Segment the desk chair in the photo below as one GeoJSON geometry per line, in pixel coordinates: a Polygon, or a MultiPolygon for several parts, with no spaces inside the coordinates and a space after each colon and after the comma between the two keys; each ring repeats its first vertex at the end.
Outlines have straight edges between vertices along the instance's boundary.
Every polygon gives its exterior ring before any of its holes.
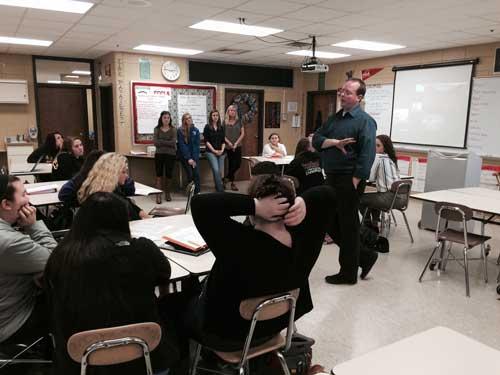
{"type": "Polygon", "coordinates": [[[393,183],[390,190],[393,194],[393,198],[391,204],[387,207],[379,208],[381,207],[372,207],[368,206],[363,213],[363,222],[369,209],[376,209],[380,210],[383,216],[381,219],[382,224],[381,233],[387,233],[387,237],[390,233],[391,217],[394,218],[394,223],[396,224],[394,213],[393,211],[396,210],[401,212],[405,222],[411,242],[412,244],[414,241],[412,234],[405,212],[408,208],[409,198],[411,192],[412,182],[411,180],[400,180],[393,183]]]}
{"type": "Polygon", "coordinates": [[[118,364],[128,362],[144,356],[147,375],[153,375],[150,354],[158,345],[161,339],[161,327],[156,323],[148,322],[116,327],[92,330],[76,333],[69,338],[67,345],[67,350],[70,357],[76,362],[81,363],[81,375],[86,375],[86,370],[88,365],[99,366],[118,364]]]}
{"type": "MultiPolygon", "coordinates": [[[[288,351],[291,345],[292,336],[294,332],[294,321],[296,301],[299,294],[299,289],[296,289],[286,294],[247,299],[241,302],[239,310],[242,318],[251,322],[248,334],[246,338],[245,343],[241,351],[229,352],[222,352],[206,348],[214,353],[225,362],[231,364],[236,365],[236,370],[239,375],[250,375],[249,366],[249,360],[267,353],[273,352],[277,355],[278,359],[285,375],[291,375],[282,352],[288,351]],[[274,319],[287,313],[289,314],[289,321],[285,338],[280,334],[278,334],[268,341],[255,347],[250,347],[257,322],[274,319]]],[[[191,375],[196,375],[202,347],[202,344],[197,343],[194,361],[191,370],[191,375]]],[[[200,367],[203,371],[214,372],[212,370],[200,367]]]]}
{"type": "Polygon", "coordinates": [[[8,345],[0,343],[0,373],[12,367],[9,366],[17,366],[46,365],[49,374],[52,361],[52,354],[53,344],[50,336],[43,336],[28,344],[21,343],[15,344],[10,344],[8,345]]]}
{"type": "Polygon", "coordinates": [[[487,255],[489,251],[489,245],[485,246],[485,242],[492,237],[467,232],[467,222],[471,220],[473,216],[473,212],[469,207],[457,204],[445,202],[435,202],[434,209],[438,217],[435,233],[436,244],[419,278],[420,283],[428,267],[433,271],[437,264],[438,271],[445,271],[447,260],[451,258],[461,264],[465,272],[466,296],[470,298],[469,281],[468,261],[474,258],[468,258],[468,252],[474,247],[481,245],[481,260],[483,261],[484,275],[484,282],[488,283],[487,264],[487,255]],[[451,252],[451,247],[452,243],[458,243],[463,245],[463,265],[451,252]],[[463,230],[456,230],[448,228],[448,221],[457,222],[462,222],[463,230]],[[438,249],[440,249],[440,258],[433,258],[438,249]],[[445,226],[441,229],[441,219],[445,219],[445,226]],[[450,246],[446,249],[446,242],[450,242],[450,246]]]}

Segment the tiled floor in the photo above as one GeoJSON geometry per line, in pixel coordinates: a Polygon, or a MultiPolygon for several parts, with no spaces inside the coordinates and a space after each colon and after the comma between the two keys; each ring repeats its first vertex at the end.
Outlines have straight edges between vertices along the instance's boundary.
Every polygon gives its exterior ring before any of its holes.
{"type": "MultiPolygon", "coordinates": [[[[360,280],[355,286],[335,286],[324,283],[324,277],[338,271],[338,248],[334,245],[324,246],[322,253],[310,277],[315,309],[296,323],[300,331],[316,340],[313,350],[313,362],[322,364],[328,368],[372,350],[438,325],[446,326],[500,350],[500,302],[496,293],[496,278],[498,270],[495,263],[500,249],[500,227],[492,225],[486,228],[486,233],[494,238],[490,241],[492,250],[489,258],[489,270],[490,282],[486,285],[482,279],[482,269],[479,261],[471,262],[471,298],[465,298],[464,271],[458,264],[450,262],[445,273],[438,277],[436,272],[427,272],[423,282],[418,284],[418,277],[434,245],[433,232],[417,229],[421,208],[420,202],[412,200],[407,214],[416,243],[411,244],[400,214],[396,213],[399,226],[391,231],[390,239],[391,251],[387,254],[381,254],[367,280],[360,280]]],[[[186,198],[177,194],[169,205],[183,207],[186,198]]],[[[155,205],[152,198],[139,198],[138,203],[147,209],[155,205]]],[[[478,248],[474,253],[479,254],[478,248]]]]}

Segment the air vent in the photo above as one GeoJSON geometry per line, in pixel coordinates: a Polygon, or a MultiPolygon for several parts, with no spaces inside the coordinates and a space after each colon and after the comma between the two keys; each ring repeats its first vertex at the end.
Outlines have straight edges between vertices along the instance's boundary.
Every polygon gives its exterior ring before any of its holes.
{"type": "Polygon", "coordinates": [[[224,54],[231,55],[240,55],[251,51],[247,50],[239,49],[225,48],[221,48],[213,51],[211,52],[224,54]]]}
{"type": "Polygon", "coordinates": [[[291,47],[302,48],[309,48],[311,45],[311,43],[297,41],[293,41],[295,42],[287,43],[286,45],[291,47]]]}

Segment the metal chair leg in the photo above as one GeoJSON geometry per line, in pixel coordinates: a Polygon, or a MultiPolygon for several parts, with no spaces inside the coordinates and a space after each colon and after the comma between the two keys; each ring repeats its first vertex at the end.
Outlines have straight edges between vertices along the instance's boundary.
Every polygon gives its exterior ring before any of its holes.
{"type": "Polygon", "coordinates": [[[280,351],[276,351],[276,354],[279,360],[281,366],[285,375],[290,375],[290,372],[285,359],[283,355],[280,351]]]}
{"type": "Polygon", "coordinates": [[[486,284],[487,282],[488,284],[488,273],[487,262],[486,247],[485,243],[482,243],[481,246],[481,257],[483,261],[484,280],[486,284]]]}
{"type": "Polygon", "coordinates": [[[427,269],[437,250],[442,246],[443,246],[442,242],[438,242],[434,248],[424,267],[424,268],[419,278],[419,282],[421,282],[424,275],[427,269]]]}
{"type": "Polygon", "coordinates": [[[496,262],[497,265],[500,265],[500,253],[499,255],[496,262]]]}
{"type": "Polygon", "coordinates": [[[469,277],[468,266],[468,260],[467,253],[468,249],[465,247],[464,248],[464,266],[465,274],[466,292],[466,296],[469,297],[470,297],[469,277]]]}
{"type": "Polygon", "coordinates": [[[391,215],[394,222],[394,226],[397,227],[397,223],[393,210],[390,210],[391,215]]]}
{"type": "Polygon", "coordinates": [[[401,211],[402,214],[408,231],[411,241],[411,243],[414,243],[414,241],[410,227],[405,213],[404,211],[401,211]]]}
{"type": "Polygon", "coordinates": [[[202,348],[201,344],[197,343],[196,344],[195,355],[193,361],[190,373],[190,375],[196,375],[197,371],[197,367],[199,360],[201,352],[201,348],[202,348]]]}

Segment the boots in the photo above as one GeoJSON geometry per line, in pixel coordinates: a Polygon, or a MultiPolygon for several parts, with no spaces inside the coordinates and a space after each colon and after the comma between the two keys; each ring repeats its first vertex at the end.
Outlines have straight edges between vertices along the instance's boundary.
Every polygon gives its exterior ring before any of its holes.
{"type": "Polygon", "coordinates": [[[166,202],[167,201],[169,202],[173,200],[172,199],[170,193],[170,181],[172,181],[168,178],[165,178],[165,188],[164,190],[166,202]]]}
{"type": "MultiPolygon", "coordinates": [[[[156,186],[155,186],[158,190],[162,190],[161,186],[162,180],[162,178],[161,177],[157,177],[156,180],[156,186]]],[[[156,202],[157,204],[161,204],[162,202],[162,196],[161,194],[157,194],[156,197],[156,202]]]]}

